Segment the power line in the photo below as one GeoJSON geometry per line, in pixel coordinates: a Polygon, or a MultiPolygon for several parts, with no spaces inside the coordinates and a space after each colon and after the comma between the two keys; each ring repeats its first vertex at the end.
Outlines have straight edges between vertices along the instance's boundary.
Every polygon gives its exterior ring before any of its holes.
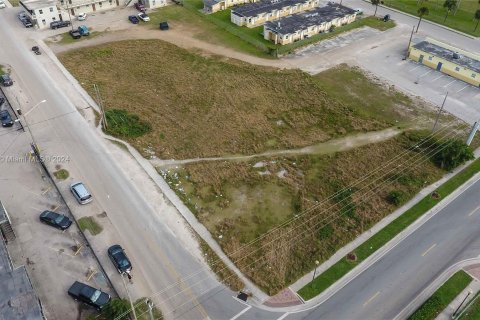
{"type": "MultiPolygon", "coordinates": [[[[197,274],[204,271],[200,271],[180,280],[164,289],[160,291],[155,294],[156,295],[160,294],[171,288],[173,284],[174,285],[184,282],[186,278],[190,278],[197,274]]],[[[420,146],[425,142],[432,138],[435,134],[432,134],[421,142],[417,144],[416,143],[416,148],[420,146]]],[[[317,208],[320,204],[319,204],[318,204],[304,211],[302,214],[303,215],[307,212],[312,211],[317,208]]],[[[358,180],[350,186],[346,188],[342,189],[344,190],[357,184],[362,181],[366,179],[366,177],[363,178],[358,180]]],[[[284,225],[288,224],[296,220],[298,220],[298,216],[287,223],[281,224],[284,225]]],[[[389,160],[390,164],[394,160],[400,156],[402,156],[402,154],[395,156],[392,160],[389,160]]],[[[256,239],[249,244],[256,242],[265,236],[263,234],[263,236],[256,239]]],[[[453,127],[452,125],[444,128],[436,132],[437,135],[440,131],[444,130],[449,127],[453,127]]],[[[379,171],[379,168],[378,168],[374,170],[368,175],[372,175],[375,171],[379,171]]],[[[412,151],[413,150],[408,150],[404,152],[402,153],[406,154],[412,151]]],[[[236,253],[248,246],[247,244],[244,248],[241,248],[234,253],[236,253]]],[[[328,198],[327,198],[322,204],[329,200],[328,198]]],[[[273,230],[279,228],[280,226],[273,228],[273,230]]],[[[329,197],[330,199],[334,197],[336,195],[332,195],[334,196],[329,197]]],[[[219,258],[218,262],[222,261],[219,258]]],[[[337,194],[342,191],[341,189],[337,194]]],[[[386,167],[386,165],[385,165],[381,167],[386,167]]],[[[308,223],[311,219],[307,221],[308,223]]],[[[271,231],[268,232],[271,233],[271,231]]]]}

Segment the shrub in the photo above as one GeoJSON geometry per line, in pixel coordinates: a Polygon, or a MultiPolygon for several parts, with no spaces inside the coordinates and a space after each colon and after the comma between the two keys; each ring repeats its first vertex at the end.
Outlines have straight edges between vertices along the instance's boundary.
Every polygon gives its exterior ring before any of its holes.
{"type": "Polygon", "coordinates": [[[406,197],[405,193],[401,191],[397,190],[390,191],[387,197],[387,201],[392,204],[396,206],[398,206],[404,202],[406,197]]]}
{"type": "Polygon", "coordinates": [[[140,120],[139,116],[134,114],[129,113],[125,110],[113,109],[105,112],[108,126],[106,132],[115,136],[124,137],[129,137],[133,138],[141,136],[151,131],[151,125],[144,121],[140,120]]]}
{"type": "Polygon", "coordinates": [[[443,149],[434,156],[433,160],[436,165],[443,169],[447,170],[451,170],[467,161],[474,159],[474,155],[472,149],[463,142],[457,139],[449,139],[442,145],[444,145],[443,149]]]}

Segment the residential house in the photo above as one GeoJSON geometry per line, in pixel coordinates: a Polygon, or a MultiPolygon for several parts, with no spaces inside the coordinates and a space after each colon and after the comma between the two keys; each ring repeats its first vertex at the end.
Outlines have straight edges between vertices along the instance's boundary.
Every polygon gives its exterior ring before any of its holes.
{"type": "Polygon", "coordinates": [[[26,15],[28,16],[34,25],[41,29],[50,27],[50,22],[62,20],[57,9],[57,4],[56,0],[21,0],[19,3],[25,10],[26,15]]]}
{"type": "Polygon", "coordinates": [[[203,0],[204,6],[204,12],[207,13],[214,13],[218,11],[224,10],[233,6],[254,2],[257,0],[203,0]]]}

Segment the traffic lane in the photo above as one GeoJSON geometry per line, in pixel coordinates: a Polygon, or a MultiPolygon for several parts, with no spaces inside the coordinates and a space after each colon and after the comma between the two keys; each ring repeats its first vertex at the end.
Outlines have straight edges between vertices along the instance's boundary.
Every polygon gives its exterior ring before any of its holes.
{"type": "MultiPolygon", "coordinates": [[[[44,122],[43,124],[35,127],[35,135],[42,131],[48,132],[46,125],[51,125],[56,134],[55,138],[72,158],[74,163],[83,164],[78,172],[84,172],[79,178],[85,181],[102,207],[108,208],[107,212],[111,217],[116,215],[119,219],[112,219],[114,225],[136,245],[136,250],[129,250],[141,261],[146,265],[145,269],[149,269],[149,279],[154,287],[153,292],[159,291],[182,276],[198,270],[200,264],[192,256],[182,248],[162,225],[157,225],[153,238],[156,238],[155,234],[162,234],[161,241],[156,241],[154,253],[143,250],[145,241],[141,227],[137,228],[136,232],[130,232],[132,223],[137,225],[140,220],[138,214],[155,214],[123,175],[117,173],[121,171],[102,146],[102,142],[87,125],[85,121],[78,113],[74,112],[70,115],[44,122]],[[171,260],[176,262],[175,268],[165,268],[165,264],[171,260]],[[165,248],[169,251],[167,257],[164,253],[160,258],[158,252],[165,248]]],[[[29,53],[22,44],[9,42],[9,46],[16,49],[8,52],[19,51],[11,61],[14,66],[28,87],[29,95],[40,101],[48,96],[48,102],[29,116],[38,118],[37,112],[43,115],[42,120],[57,117],[61,114],[75,111],[73,106],[51,80],[43,68],[39,68],[25,52],[29,53]]],[[[180,296],[178,300],[182,301],[186,300],[180,296]]]]}
{"type": "MultiPolygon", "coordinates": [[[[479,203],[476,196],[480,190],[480,181],[476,183],[440,212],[389,252],[372,266],[353,280],[323,304],[312,310],[302,314],[301,318],[308,319],[388,319],[393,318],[407,305],[427,286],[445,270],[454,263],[465,258],[464,252],[468,251],[469,246],[476,242],[477,235],[480,231],[480,215],[477,210],[479,203]],[[468,215],[476,210],[477,214],[468,215]]],[[[299,315],[291,314],[286,319],[297,319],[299,315]]]]}

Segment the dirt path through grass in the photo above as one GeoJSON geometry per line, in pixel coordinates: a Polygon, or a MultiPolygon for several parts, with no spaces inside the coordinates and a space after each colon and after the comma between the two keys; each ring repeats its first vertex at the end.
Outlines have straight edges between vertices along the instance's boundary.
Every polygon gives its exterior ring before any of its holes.
{"type": "Polygon", "coordinates": [[[208,161],[247,161],[254,158],[263,157],[312,154],[329,154],[360,147],[368,144],[380,142],[387,140],[401,133],[403,130],[395,128],[389,128],[384,130],[358,134],[332,140],[314,145],[296,149],[278,150],[251,155],[225,156],[221,157],[201,158],[178,160],[164,160],[156,158],[149,160],[156,167],[165,167],[208,161]]]}

